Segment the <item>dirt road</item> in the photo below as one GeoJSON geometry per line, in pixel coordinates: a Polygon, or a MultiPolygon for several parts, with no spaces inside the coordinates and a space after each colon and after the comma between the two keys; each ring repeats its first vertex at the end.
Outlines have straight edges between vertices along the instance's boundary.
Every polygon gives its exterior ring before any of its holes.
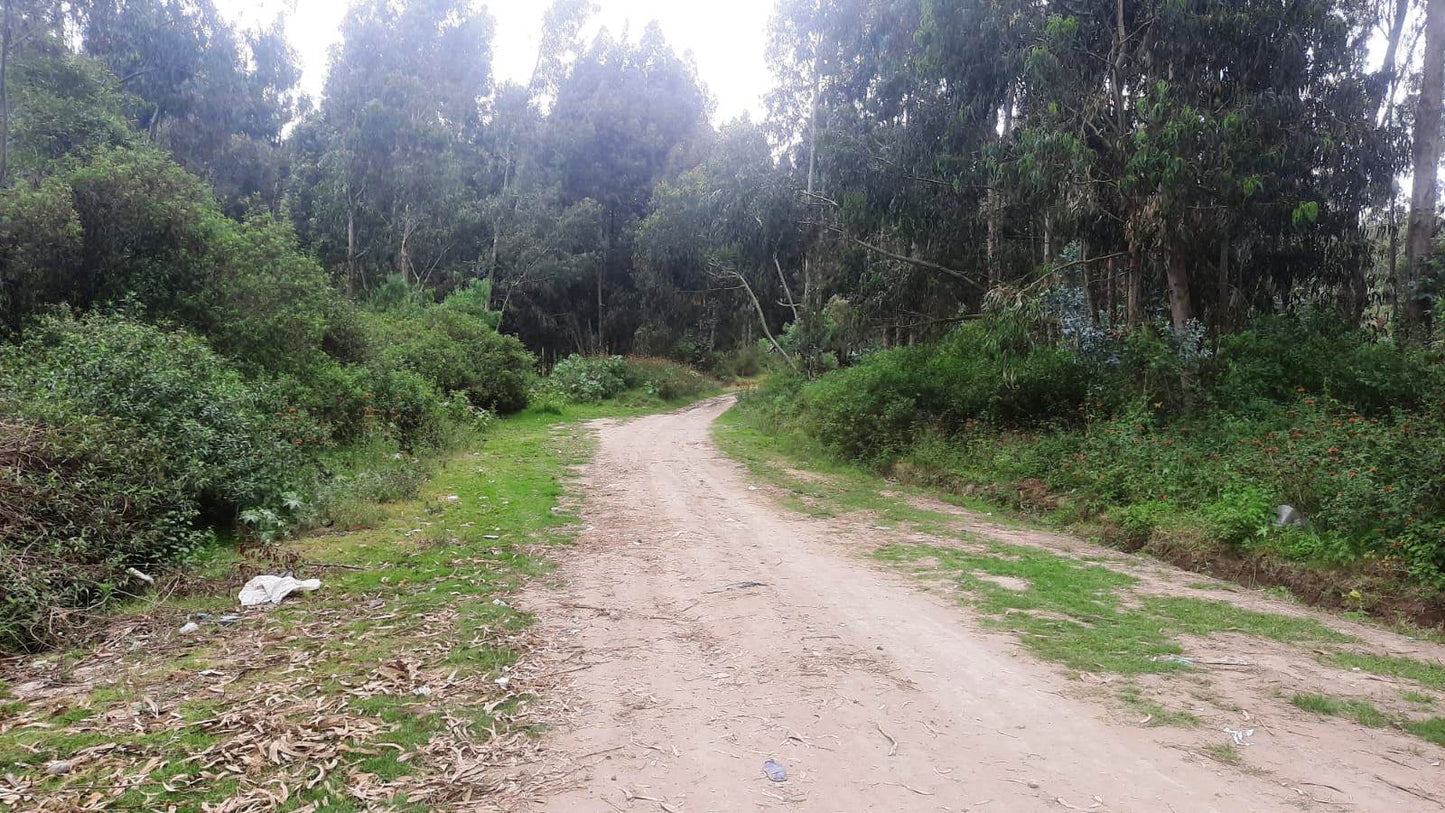
{"type": "MultiPolygon", "coordinates": [[[[1299,715],[1267,688],[1281,674],[1318,668],[1307,652],[1260,644],[1250,651],[1260,667],[1247,677],[1219,679],[1239,727],[1256,729],[1241,768],[1206,757],[1203,746],[1228,739],[1214,717],[1192,731],[1141,727],[1139,718],[1090,695],[1088,684],[1022,650],[1011,633],[987,629],[954,600],[864,558],[889,535],[861,518],[816,519],[786,510],[711,443],[708,427],[731,403],[719,398],[681,412],[599,425],[599,449],[583,474],[585,531],[562,558],[560,588],[535,587],[526,604],[538,613],[569,709],[545,737],[545,760],[527,769],[551,778],[533,798],[537,810],[738,811],[773,808],[815,811],[1094,811],[1435,810],[1445,796],[1439,748],[1402,735],[1299,715]],[[762,764],[772,757],[787,768],[787,782],[769,782],[762,764]]],[[[1166,568],[1148,564],[1156,582],[1170,578],[1166,568]]],[[[1304,612],[1281,602],[1280,612],[1304,612]]]]}

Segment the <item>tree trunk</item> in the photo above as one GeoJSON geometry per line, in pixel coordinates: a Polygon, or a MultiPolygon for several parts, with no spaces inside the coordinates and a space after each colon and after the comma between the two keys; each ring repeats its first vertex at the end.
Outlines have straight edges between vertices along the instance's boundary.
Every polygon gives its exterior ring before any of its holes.
{"type": "MultiPolygon", "coordinates": [[[[987,210],[987,286],[990,290],[1002,281],[1002,273],[1000,252],[1002,237],[1002,214],[1003,206],[1002,197],[997,188],[997,178],[991,178],[986,197],[985,206],[987,210]]],[[[1005,93],[1003,104],[999,112],[999,125],[998,140],[1001,142],[1007,139],[1012,125],[1012,90],[1005,93]]]]}
{"type": "Polygon", "coordinates": [[[1445,0],[1428,0],[1425,28],[1425,50],[1421,78],[1421,89],[1415,124],[1413,188],[1405,250],[1406,254],[1400,295],[1404,300],[1405,333],[1409,334],[1428,328],[1428,303],[1417,293],[1433,239],[1436,214],[1438,167],[1441,156],[1442,95],[1445,91],[1445,0]]]}
{"type": "Polygon", "coordinates": [[[761,305],[759,300],[746,278],[741,272],[733,271],[732,274],[746,292],[756,311],[761,327],[769,342],[777,353],[786,361],[795,374],[799,371],[798,365],[792,356],[788,354],[774,336],[768,325],[765,312],[761,305]]]}
{"type": "Polygon", "coordinates": [[[492,225],[492,237],[490,249],[488,272],[489,276],[494,278],[497,266],[499,250],[499,239],[502,218],[500,211],[501,205],[505,205],[508,196],[512,162],[509,154],[505,161],[501,192],[503,200],[496,213],[494,213],[492,225]]]}
{"type": "Polygon", "coordinates": [[[1229,329],[1230,322],[1228,308],[1230,284],[1229,265],[1230,239],[1227,233],[1221,239],[1219,251],[1217,270],[1217,286],[1214,323],[1218,332],[1223,332],[1229,329]]]}
{"type": "Polygon", "coordinates": [[[347,280],[348,290],[353,296],[356,292],[356,279],[357,275],[356,262],[355,202],[350,193],[349,186],[346,192],[348,198],[347,219],[347,280]]]}
{"type": "MultiPolygon", "coordinates": [[[[810,100],[808,128],[808,164],[806,182],[806,192],[810,197],[815,191],[816,151],[817,132],[816,122],[819,85],[816,58],[813,67],[814,80],[812,96],[810,100]]],[[[812,282],[811,251],[805,249],[803,259],[803,305],[805,309],[812,308],[811,296],[814,289],[812,282]]]]}
{"type": "Polygon", "coordinates": [[[1129,267],[1127,277],[1126,308],[1126,322],[1130,329],[1138,327],[1142,321],[1141,297],[1142,281],[1141,256],[1138,245],[1131,240],[1129,247],[1129,267]]]}
{"type": "Polygon", "coordinates": [[[1170,242],[1166,262],[1166,276],[1172,326],[1176,334],[1183,335],[1189,321],[1193,319],[1193,312],[1189,284],[1189,277],[1185,252],[1177,242],[1170,242]]]}
{"type": "Polygon", "coordinates": [[[1099,313],[1098,300],[1090,273],[1089,246],[1087,239],[1080,239],[1080,278],[1085,305],[1090,321],[1097,324],[1099,320],[1099,313]]]}
{"type": "Polygon", "coordinates": [[[1106,321],[1111,330],[1117,326],[1117,305],[1116,298],[1118,287],[1118,257],[1113,257],[1108,260],[1106,268],[1107,282],[1104,292],[1105,296],[1105,305],[1106,321]]]}
{"type": "Polygon", "coordinates": [[[1377,110],[1377,119],[1387,110],[1393,97],[1398,70],[1396,66],[1398,47],[1404,28],[1404,23],[1409,11],[1410,0],[1396,0],[1395,7],[1387,42],[1387,48],[1380,71],[1377,110]]]}
{"type": "Polygon", "coordinates": [[[12,40],[12,7],[14,0],[4,0],[3,22],[0,22],[0,185],[3,185],[8,173],[9,112],[8,97],[7,70],[12,40]]]}

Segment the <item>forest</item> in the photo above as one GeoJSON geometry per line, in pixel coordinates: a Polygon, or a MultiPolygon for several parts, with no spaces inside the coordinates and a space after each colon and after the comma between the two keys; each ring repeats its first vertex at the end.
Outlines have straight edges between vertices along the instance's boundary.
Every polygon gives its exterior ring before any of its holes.
{"type": "Polygon", "coordinates": [[[1445,342],[1434,310],[1445,282],[1438,193],[1445,66],[1445,0],[780,0],[767,36],[775,82],[764,117],[718,122],[705,79],[659,28],[595,32],[588,0],[552,0],[527,82],[496,79],[494,18],[469,0],[353,0],[318,99],[306,94],[285,18],[255,31],[234,26],[211,0],[4,0],[0,92],[0,649],[39,648],[87,614],[219,540],[271,540],[316,527],[365,523],[366,504],[414,492],[428,460],[459,450],[499,416],[641,386],[667,399],[701,391],[702,380],[671,361],[725,380],[762,378],[740,405],[746,419],[888,475],[1099,527],[1117,545],[1192,556],[1202,547],[1329,576],[1314,598],[1337,605],[1438,607],[1445,571],[1445,342]],[[1282,504],[1304,519],[1275,523],[1282,504]]]}

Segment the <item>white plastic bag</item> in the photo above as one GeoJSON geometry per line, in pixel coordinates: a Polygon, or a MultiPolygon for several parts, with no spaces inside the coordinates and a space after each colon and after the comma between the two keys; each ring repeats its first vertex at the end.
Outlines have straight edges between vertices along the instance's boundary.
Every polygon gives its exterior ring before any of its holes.
{"type": "Polygon", "coordinates": [[[308,592],[320,589],[321,583],[319,579],[298,580],[290,576],[260,575],[249,580],[241,590],[239,596],[240,603],[244,606],[254,606],[266,603],[278,604],[287,596],[296,591],[308,592]]]}

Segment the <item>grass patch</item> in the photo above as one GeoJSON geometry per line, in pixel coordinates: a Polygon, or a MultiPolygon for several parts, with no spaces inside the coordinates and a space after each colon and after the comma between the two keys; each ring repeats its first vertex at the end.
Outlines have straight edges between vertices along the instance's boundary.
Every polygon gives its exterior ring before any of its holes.
{"type": "Polygon", "coordinates": [[[1307,693],[1294,694],[1291,700],[1292,704],[1304,710],[1323,715],[1348,718],[1365,727],[1386,727],[1392,724],[1392,718],[1367,701],[1353,698],[1342,698],[1323,694],[1307,693]]]}
{"type": "MultiPolygon", "coordinates": [[[[792,497],[783,501],[789,507],[812,516],[829,517],[851,512],[871,513],[875,524],[889,528],[904,525],[924,533],[946,533],[958,517],[910,504],[909,497],[940,500],[983,513],[993,514],[997,510],[981,501],[953,495],[941,496],[918,488],[891,482],[881,489],[878,475],[854,463],[839,459],[814,440],[797,433],[771,434],[760,429],[734,409],[721,416],[713,426],[713,438],[723,451],[741,462],[758,478],[792,492],[792,497]],[[806,473],[791,467],[792,462],[806,466],[806,473]]],[[[1008,516],[993,515],[1002,525],[1013,522],[1008,516]]]]}
{"type": "MultiPolygon", "coordinates": [[[[1399,728],[1436,745],[1445,746],[1445,717],[1435,717],[1413,720],[1387,714],[1368,701],[1355,698],[1345,698],[1322,694],[1294,694],[1290,702],[1304,710],[1323,715],[1348,718],[1363,726],[1377,728],[1399,728]]],[[[1423,697],[1432,703],[1434,698],[1407,691],[1406,698],[1423,697]]]]}
{"type": "Polygon", "coordinates": [[[1130,686],[1120,690],[1119,699],[1132,709],[1147,716],[1143,724],[1153,727],[1161,726],[1180,727],[1194,727],[1200,724],[1199,718],[1189,712],[1168,709],[1157,701],[1143,696],[1137,687],[1130,686]]]}
{"type": "Polygon", "coordinates": [[[1243,758],[1239,749],[1231,743],[1219,743],[1206,746],[1201,750],[1209,757],[1219,762],[1233,766],[1239,766],[1243,764],[1243,758]]]}
{"type": "Polygon", "coordinates": [[[1410,690],[1401,690],[1401,696],[1405,700],[1416,705],[1429,707],[1435,704],[1435,697],[1426,693],[1410,690]]]}
{"type": "MultiPolygon", "coordinates": [[[[1131,589],[1139,580],[1105,565],[1032,547],[1006,544],[958,531],[958,516],[917,506],[915,497],[937,497],[926,490],[889,483],[883,488],[877,474],[832,455],[819,442],[794,432],[773,433],[734,409],[720,418],[713,434],[722,450],[743,462],[755,476],[788,490],[809,514],[867,512],[880,525],[959,539],[962,546],[888,542],[875,549],[875,558],[923,578],[946,581],[958,587],[960,598],[985,614],[990,623],[1012,630],[1039,656],[1080,671],[1104,671],[1128,675],[1188,669],[1178,636],[1235,632],[1287,642],[1345,642],[1352,639],[1316,621],[1242,609],[1226,602],[1194,598],[1134,596],[1131,589]]],[[[987,511],[990,506],[961,499],[956,502],[975,511],[987,511]]],[[[1217,583],[1199,582],[1195,586],[1219,590],[1217,583]]]]}
{"type": "Polygon", "coordinates": [[[1405,657],[1356,653],[1352,652],[1339,652],[1326,656],[1327,660],[1341,666],[1358,669],[1378,675],[1390,676],[1414,681],[1429,688],[1445,690],[1445,666],[1405,657]]]}
{"type": "Polygon", "coordinates": [[[1022,641],[1044,659],[1059,662],[1079,671],[1103,671],[1124,674],[1156,673],[1189,669],[1177,636],[1236,632],[1285,641],[1343,641],[1349,638],[1315,621],[1245,610],[1223,602],[1200,599],[1147,596],[1137,598],[1137,606],[1125,605],[1126,590],[1138,581],[1128,574],[1040,549],[970,539],[975,550],[928,544],[887,544],[877,550],[874,557],[925,578],[947,580],[960,588],[961,598],[989,616],[992,623],[1018,632],[1022,641]],[[1025,580],[1028,586],[1017,590],[989,580],[987,575],[1025,580]]]}
{"type": "Polygon", "coordinates": [[[1404,725],[1407,730],[1419,737],[1437,745],[1445,746],[1445,717],[1433,717],[1428,719],[1408,722],[1404,725]]]}

